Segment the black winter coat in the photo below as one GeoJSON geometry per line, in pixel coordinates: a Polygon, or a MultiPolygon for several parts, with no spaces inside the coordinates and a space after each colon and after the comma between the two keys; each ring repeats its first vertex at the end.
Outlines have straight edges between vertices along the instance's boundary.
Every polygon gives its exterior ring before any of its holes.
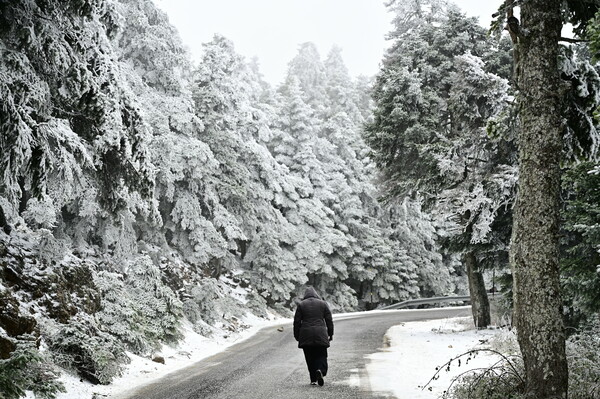
{"type": "Polygon", "coordinates": [[[330,347],[329,338],[333,336],[334,330],[331,311],[325,301],[320,298],[314,288],[309,287],[306,291],[303,299],[296,309],[294,320],[294,336],[297,341],[300,348],[315,346],[326,347],[330,347]]]}

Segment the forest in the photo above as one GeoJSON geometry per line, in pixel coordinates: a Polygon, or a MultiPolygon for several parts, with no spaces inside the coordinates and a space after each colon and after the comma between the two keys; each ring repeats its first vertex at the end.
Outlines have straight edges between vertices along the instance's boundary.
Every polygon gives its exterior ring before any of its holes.
{"type": "Polygon", "coordinates": [[[242,318],[247,311],[264,318],[269,310],[287,317],[308,284],[317,288],[334,312],[368,310],[408,299],[458,294],[471,296],[473,319],[479,329],[491,325],[489,292],[503,291],[521,347],[523,380],[484,394],[489,398],[566,398],[598,398],[600,371],[600,164],[598,159],[600,111],[600,3],[596,0],[498,0],[498,12],[490,30],[446,0],[389,0],[386,5],[395,17],[389,48],[375,77],[351,77],[337,46],[322,57],[313,43],[301,43],[283,81],[275,88],[264,80],[257,61],[243,58],[228,38],[218,35],[205,44],[201,60],[195,64],[166,15],[150,0],[0,0],[0,291],[0,399],[17,399],[32,391],[38,398],[52,398],[61,390],[60,369],[73,371],[94,384],[109,384],[128,363],[127,351],[148,357],[163,344],[179,342],[184,320],[202,335],[243,328],[242,318]],[[573,37],[561,37],[561,27],[570,24],[573,37]]]}

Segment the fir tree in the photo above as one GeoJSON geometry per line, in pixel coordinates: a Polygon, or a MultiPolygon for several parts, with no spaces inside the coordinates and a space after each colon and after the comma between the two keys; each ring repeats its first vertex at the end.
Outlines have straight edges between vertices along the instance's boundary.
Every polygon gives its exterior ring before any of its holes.
{"type": "MultiPolygon", "coordinates": [[[[516,178],[511,151],[504,154],[498,150],[512,145],[502,137],[493,141],[487,134],[486,125],[508,111],[508,85],[505,80],[487,71],[481,57],[494,49],[475,20],[464,16],[453,7],[444,5],[440,2],[432,2],[430,9],[408,19],[404,23],[412,27],[398,26],[394,35],[396,40],[386,57],[383,68],[377,78],[374,94],[376,105],[373,121],[367,125],[365,139],[373,150],[372,157],[384,174],[388,198],[419,194],[424,200],[428,210],[436,213],[441,221],[449,218],[457,224],[444,239],[453,251],[463,254],[472,290],[474,315],[477,326],[484,327],[490,322],[487,298],[479,265],[484,257],[483,245],[486,251],[506,251],[508,236],[493,236],[490,226],[499,216],[499,210],[506,209],[510,203],[516,178]],[[436,24],[423,23],[436,20],[436,24]]],[[[405,5],[395,4],[398,12],[407,10],[405,5]]]]}

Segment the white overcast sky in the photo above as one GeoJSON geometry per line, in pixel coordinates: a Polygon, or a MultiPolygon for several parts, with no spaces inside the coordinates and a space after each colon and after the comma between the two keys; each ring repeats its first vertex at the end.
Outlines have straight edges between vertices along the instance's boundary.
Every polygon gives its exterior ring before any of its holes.
{"type": "MultiPolygon", "coordinates": [[[[268,82],[274,85],[280,83],[286,72],[288,62],[295,56],[299,44],[310,41],[316,44],[323,59],[333,45],[341,46],[344,59],[351,75],[373,75],[377,72],[387,44],[385,36],[391,29],[392,16],[384,5],[384,0],[155,0],[156,4],[168,14],[170,22],[177,28],[184,43],[189,49],[196,62],[201,56],[203,43],[210,41],[216,32],[233,41],[236,51],[249,59],[256,56],[259,61],[261,71],[268,82]]],[[[454,0],[456,4],[470,16],[477,16],[484,27],[488,27],[491,20],[491,14],[497,10],[501,0],[454,0]]]]}

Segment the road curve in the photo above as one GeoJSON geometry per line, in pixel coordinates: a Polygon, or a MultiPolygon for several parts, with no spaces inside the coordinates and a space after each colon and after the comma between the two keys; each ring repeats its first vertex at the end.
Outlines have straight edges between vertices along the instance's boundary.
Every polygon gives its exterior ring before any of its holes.
{"type": "Polygon", "coordinates": [[[376,392],[371,392],[365,370],[366,361],[365,356],[378,351],[382,346],[384,334],[390,327],[404,322],[436,319],[470,315],[470,310],[463,307],[422,310],[391,310],[383,312],[363,313],[359,316],[334,317],[335,335],[329,353],[329,372],[323,387],[310,386],[308,375],[303,356],[293,337],[291,324],[284,325],[284,332],[278,332],[277,326],[264,328],[251,338],[233,346],[222,352],[164,377],[152,383],[139,388],[135,392],[116,395],[118,399],[314,399],[357,399],[390,397],[376,392]]]}

